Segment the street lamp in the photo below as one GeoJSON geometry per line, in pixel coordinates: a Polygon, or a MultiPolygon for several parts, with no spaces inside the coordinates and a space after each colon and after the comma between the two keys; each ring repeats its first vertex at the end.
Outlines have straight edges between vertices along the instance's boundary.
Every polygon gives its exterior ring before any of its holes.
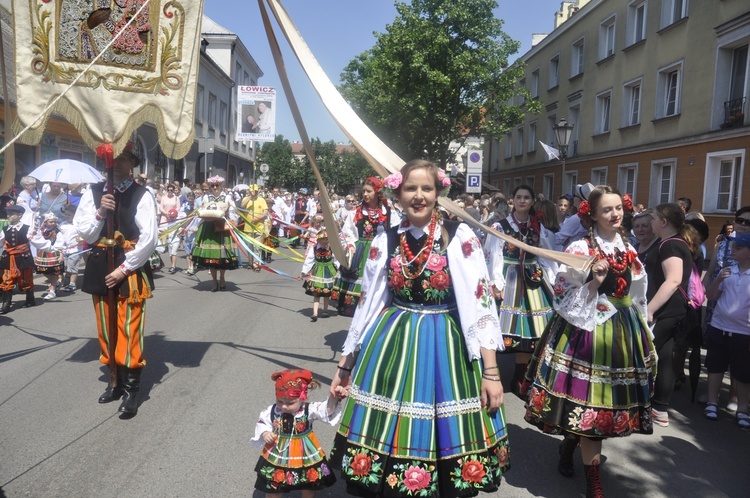
{"type": "Polygon", "coordinates": [[[567,122],[565,118],[561,118],[559,122],[553,128],[555,135],[558,148],[560,152],[560,158],[562,162],[562,180],[561,182],[563,194],[565,190],[564,184],[565,180],[565,164],[568,148],[574,125],[567,122]]]}

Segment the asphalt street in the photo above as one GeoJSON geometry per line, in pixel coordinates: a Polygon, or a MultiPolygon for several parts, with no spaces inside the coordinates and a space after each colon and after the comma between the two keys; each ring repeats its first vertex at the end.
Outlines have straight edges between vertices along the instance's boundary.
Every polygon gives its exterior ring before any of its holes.
{"type": "MultiPolygon", "coordinates": [[[[98,361],[98,347],[90,296],[82,293],[62,294],[55,301],[42,301],[43,279],[37,276],[37,307],[23,309],[23,296],[15,295],[13,312],[0,317],[0,497],[238,497],[263,496],[253,490],[259,448],[250,443],[258,413],[275,401],[271,372],[290,367],[309,368],[324,387],[310,393],[310,400],[324,400],[351,319],[335,316],[310,323],[312,299],[305,295],[300,282],[266,272],[259,273],[243,269],[227,272],[227,290],[211,294],[211,278],[205,270],[194,276],[157,272],[155,297],[148,302],[144,351],[148,364],[143,374],[139,414],[131,420],[121,420],[117,413],[118,403],[99,405],[96,400],[106,386],[107,371],[98,361]]],[[[688,386],[675,393],[669,428],[655,427],[654,436],[637,435],[604,442],[603,484],[608,497],[750,497],[750,433],[735,426],[733,416],[722,409],[718,423],[703,419],[701,405],[690,403],[688,386]]],[[[578,453],[574,478],[564,478],[556,472],[559,439],[543,434],[523,421],[523,403],[508,393],[505,406],[511,445],[512,467],[498,492],[486,496],[531,497],[578,497],[586,491],[578,453]]],[[[326,450],[330,450],[335,428],[318,423],[314,429],[326,450]]],[[[321,498],[347,496],[341,480],[334,487],[318,494],[321,498]]],[[[273,266],[297,276],[300,264],[282,261],[273,266]]],[[[501,358],[503,378],[511,378],[512,357],[501,358]]],[[[722,407],[727,402],[724,386],[722,407]]]]}

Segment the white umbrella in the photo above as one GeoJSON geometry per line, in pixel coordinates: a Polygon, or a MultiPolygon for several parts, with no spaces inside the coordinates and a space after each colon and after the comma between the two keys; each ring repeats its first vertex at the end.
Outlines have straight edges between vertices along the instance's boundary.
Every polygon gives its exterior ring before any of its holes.
{"type": "Polygon", "coordinates": [[[249,190],[249,186],[246,184],[239,184],[234,187],[235,192],[236,191],[247,190],[249,190]]]}
{"type": "Polygon", "coordinates": [[[35,178],[41,182],[52,182],[68,184],[89,183],[97,183],[106,179],[95,168],[82,162],[70,159],[57,159],[45,163],[39,166],[28,175],[35,178]]]}

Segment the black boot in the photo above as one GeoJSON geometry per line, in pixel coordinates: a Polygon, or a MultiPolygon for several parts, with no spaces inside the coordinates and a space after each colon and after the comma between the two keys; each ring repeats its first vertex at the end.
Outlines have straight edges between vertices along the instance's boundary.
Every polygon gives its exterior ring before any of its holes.
{"type": "Polygon", "coordinates": [[[126,368],[118,365],[116,368],[117,385],[113,387],[109,385],[103,394],[99,397],[98,402],[101,403],[108,403],[120,399],[123,395],[125,391],[126,373],[126,368]]]}
{"type": "Polygon", "coordinates": [[[12,295],[12,291],[2,291],[2,305],[0,308],[0,314],[8,314],[11,310],[12,295]]]}
{"type": "Polygon", "coordinates": [[[511,381],[511,392],[519,398],[524,401],[526,401],[526,396],[524,395],[522,386],[527,368],[528,368],[528,363],[516,363],[513,377],[511,381]]]}
{"type": "Polygon", "coordinates": [[[587,485],[586,498],[604,498],[603,490],[600,478],[599,469],[599,463],[595,461],[592,465],[584,465],[586,476],[587,485]]]}
{"type": "Polygon", "coordinates": [[[133,417],[137,414],[138,408],[137,394],[139,390],[142,369],[140,368],[135,369],[129,368],[126,374],[126,380],[124,384],[124,394],[122,403],[119,408],[119,411],[128,416],[133,417]]]}
{"type": "Polygon", "coordinates": [[[574,474],[574,453],[579,442],[579,438],[570,434],[566,434],[559,447],[559,453],[560,457],[558,465],[558,470],[564,477],[572,477],[574,474]]]}
{"type": "Polygon", "coordinates": [[[28,289],[26,292],[26,300],[24,306],[26,308],[35,306],[36,303],[35,300],[34,292],[33,287],[32,289],[28,289]]]}

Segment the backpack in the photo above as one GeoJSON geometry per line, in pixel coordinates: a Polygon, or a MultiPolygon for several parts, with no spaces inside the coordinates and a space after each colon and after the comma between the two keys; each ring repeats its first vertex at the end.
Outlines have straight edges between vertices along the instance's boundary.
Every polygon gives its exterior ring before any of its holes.
{"type": "MultiPolygon", "coordinates": [[[[706,297],[705,290],[703,286],[700,272],[695,263],[691,261],[692,263],[692,270],[689,279],[687,293],[683,289],[681,285],[678,288],[685,298],[689,307],[693,309],[700,309],[705,301],[706,297]]],[[[668,240],[678,240],[683,242],[687,246],[687,242],[680,238],[670,238],[670,239],[663,240],[658,249],[661,250],[661,246],[668,240]]]]}

